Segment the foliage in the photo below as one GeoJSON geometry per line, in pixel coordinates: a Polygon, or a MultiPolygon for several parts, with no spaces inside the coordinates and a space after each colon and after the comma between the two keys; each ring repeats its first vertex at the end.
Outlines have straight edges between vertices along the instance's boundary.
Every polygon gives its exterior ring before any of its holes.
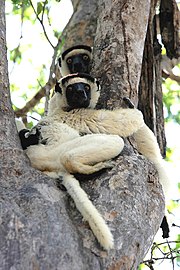
{"type": "Polygon", "coordinates": [[[178,237],[176,241],[167,241],[160,243],[153,243],[150,253],[150,258],[146,260],[143,261],[143,264],[140,264],[139,269],[137,270],[150,269],[152,270],[159,269],[160,264],[164,263],[163,262],[168,260],[170,264],[169,265],[170,268],[172,265],[172,269],[174,269],[174,262],[176,258],[177,265],[179,265],[180,259],[180,235],[178,235],[178,237]],[[156,267],[157,264],[157,269],[156,267]]]}
{"type": "MultiPolygon", "coordinates": [[[[163,100],[165,107],[166,112],[165,116],[165,120],[166,122],[173,121],[178,123],[179,125],[180,123],[180,109],[179,111],[180,105],[180,84],[177,84],[179,83],[168,78],[167,79],[163,81],[163,100]]],[[[180,73],[180,65],[177,65],[176,68],[179,69],[179,75],[180,73]]]]}
{"type": "MultiPolygon", "coordinates": [[[[35,7],[31,0],[20,1],[16,0],[8,0],[6,3],[6,7],[7,23],[9,19],[10,22],[19,29],[21,30],[16,32],[15,40],[12,45],[8,43],[10,83],[11,81],[10,87],[12,94],[13,107],[16,112],[20,108],[25,106],[28,101],[32,99],[35,94],[45,85],[48,80],[52,80],[53,75],[53,71],[49,72],[51,64],[51,69],[54,69],[54,62],[62,46],[63,42],[60,38],[61,32],[55,24],[52,25],[52,18],[53,14],[51,10],[55,2],[59,4],[60,1],[51,0],[39,1],[35,7]],[[18,76],[14,75],[22,69],[24,78],[23,85],[18,76]],[[23,72],[27,69],[30,75],[29,77],[23,72]],[[43,50],[39,47],[42,46],[43,50]],[[57,44],[57,49],[55,44],[57,44]]],[[[29,116],[34,116],[36,113],[36,118],[39,119],[43,114],[43,105],[45,100],[43,97],[35,107],[30,109],[28,115],[28,122],[32,122],[29,116]]],[[[7,26],[7,35],[9,29],[7,26]]],[[[12,40],[11,36],[9,40],[12,40]]],[[[34,119],[32,123],[35,123],[34,119]]]]}

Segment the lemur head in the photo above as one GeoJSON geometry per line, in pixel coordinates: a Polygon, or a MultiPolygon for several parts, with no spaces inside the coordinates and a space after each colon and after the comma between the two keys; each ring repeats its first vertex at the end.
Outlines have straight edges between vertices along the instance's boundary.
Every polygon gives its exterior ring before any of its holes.
{"type": "Polygon", "coordinates": [[[59,65],[62,76],[65,76],[69,74],[77,73],[77,72],[81,73],[85,73],[89,74],[90,72],[90,65],[92,58],[92,49],[90,46],[84,45],[78,45],[70,48],[63,52],[61,56],[58,60],[59,65]]]}
{"type": "Polygon", "coordinates": [[[93,108],[96,106],[100,93],[100,86],[98,81],[94,78],[87,74],[83,73],[77,73],[75,74],[68,74],[70,75],[64,77],[58,82],[57,83],[55,87],[56,97],[56,105],[57,107],[62,109],[65,111],[69,111],[73,109],[80,108],[93,108]]]}

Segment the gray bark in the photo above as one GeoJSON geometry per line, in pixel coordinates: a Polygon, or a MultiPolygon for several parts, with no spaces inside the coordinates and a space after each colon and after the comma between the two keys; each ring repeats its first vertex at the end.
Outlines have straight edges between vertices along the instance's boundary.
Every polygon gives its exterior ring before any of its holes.
{"type": "Polygon", "coordinates": [[[99,9],[100,11],[98,19],[98,26],[95,41],[94,58],[95,60],[93,70],[96,77],[100,78],[102,89],[102,95],[100,101],[101,106],[112,108],[123,106],[122,98],[126,96],[131,98],[136,106],[138,101],[138,96],[137,96],[139,80],[141,72],[142,59],[144,44],[148,22],[150,7],[149,1],[133,1],[133,3],[130,1],[99,1],[99,9]],[[143,14],[143,16],[139,16],[139,14],[143,14]]]}
{"type": "Polygon", "coordinates": [[[69,47],[81,44],[85,44],[91,46],[93,46],[94,38],[96,33],[97,21],[97,5],[98,1],[92,0],[80,0],[78,1],[74,0],[72,1],[74,9],[74,12],[66,28],[63,32],[63,37],[65,41],[64,48],[65,51],[69,47]]]}
{"type": "MultiPolygon", "coordinates": [[[[88,226],[75,208],[74,204],[65,191],[61,190],[58,183],[31,168],[27,159],[20,147],[14,123],[14,115],[10,104],[5,39],[4,1],[0,6],[0,50],[2,54],[0,68],[0,98],[1,102],[0,111],[1,126],[0,131],[0,164],[1,168],[0,181],[0,269],[5,270],[10,269],[73,270],[106,269],[111,270],[119,269],[123,270],[136,269],[150,246],[163,216],[164,200],[155,167],[143,157],[138,154],[128,141],[122,153],[116,160],[116,165],[113,169],[104,171],[85,180],[81,175],[80,177],[82,186],[89,195],[94,204],[102,214],[109,225],[115,238],[115,248],[108,253],[102,250],[88,226]]],[[[131,4],[126,1],[122,4],[118,1],[113,1],[113,7],[111,1],[99,1],[99,12],[98,29],[96,38],[94,59],[96,60],[93,71],[101,80],[103,84],[102,91],[102,105],[110,108],[120,106],[123,96],[130,96],[137,105],[137,89],[140,73],[146,29],[148,20],[149,5],[147,1],[136,1],[131,4]],[[139,12],[144,16],[137,16],[139,12]]]]}

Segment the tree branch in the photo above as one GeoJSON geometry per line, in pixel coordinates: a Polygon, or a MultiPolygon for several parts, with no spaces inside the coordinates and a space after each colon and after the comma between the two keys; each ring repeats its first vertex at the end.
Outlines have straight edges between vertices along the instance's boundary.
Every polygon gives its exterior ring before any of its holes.
{"type": "Polygon", "coordinates": [[[60,77],[59,72],[59,70],[56,64],[56,60],[60,45],[62,41],[59,37],[56,47],[54,49],[54,53],[52,57],[52,61],[51,63],[49,77],[47,82],[35,95],[30,101],[28,101],[24,107],[15,111],[15,113],[17,117],[21,117],[28,112],[39,102],[42,97],[46,96],[45,110],[45,114],[47,112],[48,102],[50,90],[53,88],[56,82],[56,78],[57,79],[60,77]]]}
{"type": "Polygon", "coordinates": [[[43,10],[42,19],[40,19],[35,9],[31,0],[30,1],[30,3],[37,18],[41,25],[43,29],[44,34],[49,43],[54,50],[55,47],[51,42],[46,32],[46,30],[43,22],[43,18],[45,7],[45,6],[47,2],[45,0],[43,10]]]}
{"type": "Polygon", "coordinates": [[[180,76],[177,76],[172,73],[173,72],[167,73],[166,71],[162,70],[162,76],[164,79],[171,78],[169,79],[176,81],[179,85],[180,83],[180,76]]]}
{"type": "Polygon", "coordinates": [[[170,260],[172,261],[173,269],[174,270],[174,259],[179,258],[179,256],[177,255],[173,255],[179,253],[177,249],[176,248],[172,249],[170,245],[171,244],[179,244],[180,242],[180,241],[171,241],[165,240],[167,241],[158,244],[154,242],[151,248],[151,252],[150,259],[145,260],[140,264],[144,264],[150,268],[151,270],[154,269],[152,265],[156,263],[154,261],[166,260],[170,260]],[[155,258],[154,253],[157,248],[160,252],[161,252],[163,256],[161,257],[156,257],[155,258]],[[163,249],[164,245],[167,245],[169,249],[169,252],[164,252],[163,249]]]}

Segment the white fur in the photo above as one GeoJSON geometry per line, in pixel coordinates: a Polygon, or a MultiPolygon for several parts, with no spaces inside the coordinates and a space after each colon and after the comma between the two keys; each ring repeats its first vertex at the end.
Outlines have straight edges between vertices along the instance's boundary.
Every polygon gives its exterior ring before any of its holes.
{"type": "Polygon", "coordinates": [[[78,182],[71,174],[72,173],[90,174],[105,168],[112,167],[112,162],[108,161],[118,155],[122,150],[124,146],[123,140],[118,136],[114,135],[96,134],[88,135],[80,137],[78,132],[65,124],[55,121],[50,117],[46,117],[40,120],[36,128],[40,129],[42,137],[47,140],[47,144],[34,145],[27,148],[26,153],[30,160],[33,167],[40,170],[48,175],[52,177],[56,177],[63,176],[63,184],[73,199],[78,209],[82,215],[88,222],[94,234],[97,238],[100,244],[107,250],[113,247],[113,237],[109,229],[104,220],[88,198],[86,193],[83,191],[78,182]]]}
{"type": "Polygon", "coordinates": [[[66,76],[66,75],[70,74],[70,71],[66,62],[67,58],[68,58],[77,54],[87,54],[91,60],[92,58],[92,53],[87,50],[83,49],[75,49],[69,52],[69,53],[65,55],[64,59],[61,58],[61,64],[60,71],[62,76],[66,76]]]}
{"type": "Polygon", "coordinates": [[[100,87],[99,89],[96,83],[96,78],[94,83],[84,78],[74,77],[76,78],[70,78],[63,86],[62,83],[62,78],[59,82],[59,84],[62,90],[62,94],[58,92],[51,98],[49,104],[48,113],[49,115],[54,114],[56,109],[61,108],[63,108],[63,110],[68,110],[68,106],[66,98],[66,89],[68,85],[76,83],[81,82],[88,84],[91,88],[91,98],[90,103],[88,107],[90,108],[94,108],[96,105],[100,95],[100,87]]]}
{"type": "Polygon", "coordinates": [[[96,133],[105,134],[111,134],[118,135],[123,137],[127,137],[133,134],[142,127],[144,126],[144,122],[142,113],[136,109],[119,109],[111,111],[109,110],[105,110],[83,109],[76,109],[69,112],[64,111],[61,109],[56,108],[54,111],[49,111],[47,117],[59,122],[63,122],[76,130],[80,133],[91,134],[98,134],[96,133]]]}
{"type": "MultiPolygon", "coordinates": [[[[137,145],[138,151],[154,163],[159,174],[159,178],[166,196],[167,198],[171,189],[170,181],[165,168],[165,161],[163,161],[157,141],[157,140],[153,133],[147,126],[144,122],[142,114],[139,110],[135,109],[117,109],[112,111],[106,110],[81,109],[73,110],[69,112],[64,111],[63,106],[65,99],[64,95],[61,96],[55,95],[53,100],[56,100],[56,107],[52,112],[51,108],[47,114],[52,117],[58,121],[67,123],[70,126],[77,130],[81,133],[90,134],[94,133],[115,134],[123,137],[127,137],[133,134],[135,138],[137,145]]],[[[95,103],[94,101],[93,108],[94,108],[95,103]]]]}

